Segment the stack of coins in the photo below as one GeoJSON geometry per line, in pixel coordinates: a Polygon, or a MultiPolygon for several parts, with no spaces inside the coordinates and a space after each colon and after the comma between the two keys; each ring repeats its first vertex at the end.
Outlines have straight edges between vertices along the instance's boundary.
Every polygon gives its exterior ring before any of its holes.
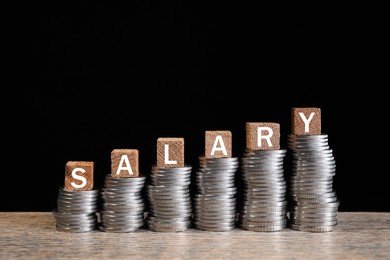
{"type": "Polygon", "coordinates": [[[58,231],[73,232],[88,232],[96,229],[97,223],[97,216],[99,201],[99,190],[91,189],[93,190],[65,190],[63,187],[59,188],[59,192],[57,200],[57,207],[52,212],[55,219],[56,224],[56,228],[58,231]]]}
{"type": "Polygon", "coordinates": [[[333,231],[337,223],[337,214],[339,203],[333,187],[333,177],[336,172],[336,167],[333,153],[328,144],[328,137],[326,134],[310,135],[294,135],[292,134],[288,136],[288,145],[292,152],[293,167],[292,168],[292,175],[290,180],[289,195],[290,200],[289,209],[289,225],[292,229],[296,230],[314,232],[324,232],[333,231]]]}
{"type": "Polygon", "coordinates": [[[147,226],[150,230],[160,232],[177,232],[184,231],[191,227],[192,221],[192,205],[190,192],[191,176],[192,167],[188,165],[182,167],[170,168],[158,167],[153,164],[150,176],[150,181],[146,187],[147,195],[149,203],[149,211],[146,220],[147,226]]]}
{"type": "Polygon", "coordinates": [[[243,191],[243,203],[239,218],[239,227],[246,230],[264,232],[280,231],[287,227],[287,199],[286,195],[287,187],[284,172],[284,160],[287,150],[283,149],[275,150],[262,150],[246,151],[241,159],[241,173],[244,186],[243,191]]]}
{"type": "Polygon", "coordinates": [[[100,213],[100,217],[99,230],[107,232],[131,232],[140,229],[144,224],[144,210],[145,206],[142,191],[144,187],[146,178],[142,176],[131,178],[113,178],[111,174],[106,175],[104,184],[101,190],[102,206],[100,213]]]}
{"type": "Polygon", "coordinates": [[[223,158],[207,158],[203,156],[199,156],[199,168],[195,175],[196,179],[196,193],[194,197],[195,228],[207,231],[226,231],[234,229],[236,226],[236,198],[237,190],[235,182],[236,174],[239,165],[239,161],[237,157],[223,158]]]}

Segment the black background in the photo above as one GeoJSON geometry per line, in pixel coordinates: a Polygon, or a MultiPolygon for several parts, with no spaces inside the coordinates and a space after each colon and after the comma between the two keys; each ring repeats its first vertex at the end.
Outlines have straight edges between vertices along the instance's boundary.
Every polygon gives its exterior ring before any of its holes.
{"type": "MultiPolygon", "coordinates": [[[[23,32],[17,32],[21,48],[16,51],[18,83],[12,104],[4,108],[4,151],[7,156],[3,163],[2,211],[50,211],[56,207],[58,188],[63,185],[66,161],[95,161],[95,186],[100,188],[106,174],[110,174],[110,151],[117,148],[139,149],[140,173],[148,176],[152,164],[156,163],[156,141],[158,137],[185,137],[185,161],[196,169],[198,156],[204,152],[204,131],[209,130],[231,130],[233,138],[233,156],[240,156],[245,150],[245,122],[276,122],[281,124],[281,147],[286,148],[287,136],[290,132],[291,107],[320,107],[322,112],[322,131],[327,134],[337,165],[334,187],[341,203],[339,211],[390,211],[386,180],[388,173],[385,163],[386,117],[378,115],[385,110],[384,92],[378,90],[375,78],[369,71],[375,64],[366,61],[376,51],[366,42],[364,22],[350,17],[354,8],[321,3],[307,5],[297,1],[280,1],[252,6],[248,3],[219,3],[196,1],[135,1],[130,4],[79,1],[73,5],[62,3],[34,3],[27,15],[22,18],[23,32]]],[[[4,94],[4,102],[10,102],[4,94]]]]}

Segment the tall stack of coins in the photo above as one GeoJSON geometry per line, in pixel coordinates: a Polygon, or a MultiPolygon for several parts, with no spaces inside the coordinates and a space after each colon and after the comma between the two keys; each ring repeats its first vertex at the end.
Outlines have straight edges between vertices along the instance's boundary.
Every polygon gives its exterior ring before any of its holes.
{"type": "Polygon", "coordinates": [[[216,131],[205,131],[205,155],[199,157],[199,167],[196,173],[196,190],[194,198],[194,220],[195,228],[206,231],[227,231],[236,228],[236,219],[237,215],[236,210],[237,189],[236,184],[236,173],[239,166],[239,161],[237,157],[232,157],[232,137],[230,131],[222,130],[216,131]]]}
{"type": "Polygon", "coordinates": [[[52,212],[55,219],[56,230],[67,232],[90,232],[97,228],[97,214],[99,202],[99,190],[93,188],[93,176],[94,164],[93,162],[73,161],[66,162],[65,171],[65,185],[59,189],[57,201],[57,206],[52,212]]]}
{"type": "Polygon", "coordinates": [[[138,162],[138,149],[114,149],[111,153],[111,161],[112,163],[111,174],[106,175],[104,184],[101,190],[102,206],[100,213],[100,217],[99,230],[107,232],[132,232],[137,230],[144,226],[144,210],[145,206],[142,194],[146,179],[144,176],[140,176],[138,162]]]}
{"type": "Polygon", "coordinates": [[[287,150],[281,149],[279,150],[262,150],[249,152],[245,152],[241,160],[241,170],[244,187],[243,206],[239,221],[240,227],[252,231],[279,231],[286,228],[287,222],[287,216],[286,181],[284,175],[284,158],[287,150]]]}
{"type": "Polygon", "coordinates": [[[190,228],[192,224],[192,204],[190,192],[192,166],[184,164],[184,138],[159,138],[157,141],[157,164],[152,166],[149,182],[146,187],[148,202],[149,200],[149,211],[147,215],[146,221],[148,229],[158,232],[179,232],[184,231],[190,228]]]}
{"type": "Polygon", "coordinates": [[[196,173],[196,193],[194,198],[195,214],[195,227],[198,229],[208,231],[225,231],[234,229],[236,226],[236,198],[237,190],[235,182],[236,173],[239,165],[239,161],[237,157],[229,158],[206,158],[203,156],[199,156],[200,167],[196,173]]]}
{"type": "Polygon", "coordinates": [[[337,216],[339,201],[333,188],[333,178],[336,172],[336,166],[333,152],[328,143],[328,135],[321,133],[320,108],[293,108],[292,113],[293,133],[288,136],[288,145],[291,151],[293,163],[292,174],[290,181],[289,193],[290,197],[289,212],[289,226],[295,230],[313,232],[326,232],[333,231],[337,224],[337,216]]]}
{"type": "Polygon", "coordinates": [[[161,232],[172,232],[185,231],[191,226],[192,216],[192,206],[190,192],[191,175],[192,167],[187,165],[179,168],[162,168],[155,166],[152,167],[150,178],[150,182],[147,186],[147,194],[149,202],[149,206],[150,210],[147,216],[147,225],[150,230],[161,232]]]}
{"type": "Polygon", "coordinates": [[[243,202],[239,217],[239,227],[245,230],[263,232],[271,232],[283,230],[287,227],[287,202],[286,193],[287,187],[284,172],[284,160],[287,150],[280,149],[279,138],[280,140],[279,124],[275,123],[247,123],[247,148],[241,159],[241,173],[244,186],[243,191],[243,202]]]}

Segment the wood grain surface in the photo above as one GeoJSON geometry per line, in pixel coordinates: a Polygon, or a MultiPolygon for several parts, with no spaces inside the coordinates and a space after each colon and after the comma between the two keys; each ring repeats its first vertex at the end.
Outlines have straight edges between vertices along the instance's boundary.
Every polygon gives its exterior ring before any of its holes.
{"type": "Polygon", "coordinates": [[[55,226],[55,220],[51,212],[0,212],[0,259],[148,259],[390,259],[390,212],[339,212],[338,218],[339,223],[335,231],[324,233],[311,233],[287,229],[277,232],[254,232],[237,229],[226,232],[210,232],[193,229],[184,232],[172,233],[160,233],[143,229],[130,233],[108,233],[96,230],[88,233],[72,233],[56,231],[55,226]]]}

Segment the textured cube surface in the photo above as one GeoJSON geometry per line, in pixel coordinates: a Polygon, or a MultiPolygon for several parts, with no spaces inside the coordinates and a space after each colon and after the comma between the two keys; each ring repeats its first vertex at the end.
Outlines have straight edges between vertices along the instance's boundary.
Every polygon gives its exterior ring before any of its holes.
{"type": "Polygon", "coordinates": [[[280,124],[272,122],[246,122],[246,149],[251,150],[273,150],[280,149],[280,124]]]}
{"type": "Polygon", "coordinates": [[[136,149],[114,149],[111,153],[111,173],[112,177],[117,178],[139,177],[139,151],[136,149]]]}
{"type": "Polygon", "coordinates": [[[185,163],[184,162],[184,138],[170,137],[161,137],[157,139],[157,161],[156,166],[159,167],[171,168],[176,167],[183,167],[185,163]]]}
{"type": "Polygon", "coordinates": [[[320,108],[312,107],[304,107],[302,108],[292,108],[291,112],[292,122],[291,121],[292,128],[291,130],[293,135],[316,135],[321,134],[321,112],[320,108]]]}
{"type": "Polygon", "coordinates": [[[65,166],[65,177],[64,190],[89,190],[93,189],[94,185],[93,186],[94,178],[94,162],[90,161],[68,161],[65,166]]]}
{"type": "Polygon", "coordinates": [[[232,134],[230,131],[224,130],[218,130],[214,131],[205,131],[205,157],[208,158],[216,158],[231,157],[232,155],[232,134]]]}

